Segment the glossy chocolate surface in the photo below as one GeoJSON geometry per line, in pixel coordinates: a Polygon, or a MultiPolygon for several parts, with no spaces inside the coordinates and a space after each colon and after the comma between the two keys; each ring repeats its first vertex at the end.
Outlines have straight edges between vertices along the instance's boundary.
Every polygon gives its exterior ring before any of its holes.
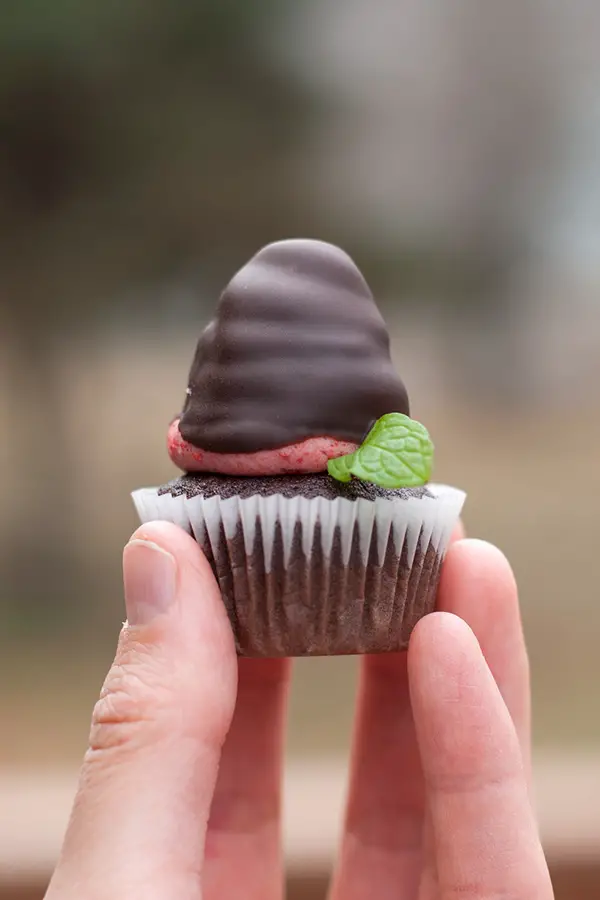
{"type": "Polygon", "coordinates": [[[277,242],[262,249],[236,274],[222,293],[215,316],[201,336],[190,372],[188,390],[179,428],[184,439],[206,450],[224,453],[254,452],[295,443],[309,437],[324,436],[360,443],[375,420],[390,411],[410,415],[407,392],[391,363],[388,332],[365,279],[349,256],[337,247],[320,241],[299,239],[277,242]]]}

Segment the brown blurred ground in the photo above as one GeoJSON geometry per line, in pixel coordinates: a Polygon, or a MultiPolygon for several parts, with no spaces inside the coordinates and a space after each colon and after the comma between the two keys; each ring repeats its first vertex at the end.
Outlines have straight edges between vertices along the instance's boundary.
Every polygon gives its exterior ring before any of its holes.
{"type": "MultiPolygon", "coordinates": [[[[558,865],[552,868],[552,877],[555,890],[555,900],[596,900],[600,894],[600,866],[578,867],[558,865]]],[[[327,877],[316,874],[289,880],[287,900],[325,900],[327,884],[327,877]]],[[[0,890],[0,900],[42,900],[44,889],[43,885],[33,885],[17,889],[0,890]]]]}
{"type": "MultiPolygon", "coordinates": [[[[586,869],[563,867],[558,866],[553,869],[552,874],[555,891],[555,900],[596,900],[600,894],[600,867],[590,867],[586,869]]],[[[325,900],[327,882],[325,878],[313,877],[308,877],[291,883],[288,895],[288,900],[325,900]]],[[[9,900],[30,900],[30,898],[13,897],[9,900]]],[[[31,900],[35,900],[32,894],[31,900]]]]}

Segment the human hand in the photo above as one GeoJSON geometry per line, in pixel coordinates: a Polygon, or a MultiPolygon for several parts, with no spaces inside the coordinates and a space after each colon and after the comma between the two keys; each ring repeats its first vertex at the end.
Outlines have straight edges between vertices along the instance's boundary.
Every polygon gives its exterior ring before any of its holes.
{"type": "MultiPolygon", "coordinates": [[[[279,900],[283,895],[283,865],[280,844],[282,746],[290,668],[288,660],[237,660],[227,617],[211,570],[194,540],[171,524],[153,523],[138,530],[123,555],[128,621],[92,720],[90,741],[64,846],[45,900],[171,900],[279,900]]],[[[442,900],[508,898],[515,900],[551,900],[553,895],[529,799],[529,701],[528,668],[514,583],[507,563],[497,550],[479,541],[460,541],[450,548],[441,578],[440,611],[419,622],[407,654],[363,658],[345,832],[331,890],[331,900],[442,900]]]]}

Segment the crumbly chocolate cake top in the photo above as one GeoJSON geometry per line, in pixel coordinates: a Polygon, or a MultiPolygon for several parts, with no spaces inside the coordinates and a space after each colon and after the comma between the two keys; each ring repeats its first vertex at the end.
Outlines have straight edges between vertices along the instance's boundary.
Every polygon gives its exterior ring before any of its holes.
{"type": "Polygon", "coordinates": [[[216,496],[226,499],[236,496],[245,499],[254,496],[270,496],[279,494],[287,498],[293,498],[299,496],[309,499],[320,497],[331,500],[341,497],[350,500],[362,498],[372,500],[377,498],[400,499],[432,497],[431,493],[426,487],[389,489],[355,479],[347,484],[337,481],[326,473],[301,475],[263,476],[252,477],[197,473],[182,476],[159,488],[159,494],[168,494],[190,498],[197,496],[209,497],[216,496]]]}

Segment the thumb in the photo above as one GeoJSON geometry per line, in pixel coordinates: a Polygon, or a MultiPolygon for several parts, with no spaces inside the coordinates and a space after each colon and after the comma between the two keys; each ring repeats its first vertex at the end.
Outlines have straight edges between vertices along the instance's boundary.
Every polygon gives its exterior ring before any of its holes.
{"type": "Polygon", "coordinates": [[[122,630],[116,655],[93,713],[89,744],[81,774],[79,787],[61,856],[46,896],[50,900],[85,897],[89,900],[179,897],[199,898],[204,841],[221,748],[230,724],[235,702],[237,671],[234,643],[223,603],[209,566],[194,539],[173,525],[156,521],[139,529],[124,550],[124,581],[128,621],[122,630]]]}

